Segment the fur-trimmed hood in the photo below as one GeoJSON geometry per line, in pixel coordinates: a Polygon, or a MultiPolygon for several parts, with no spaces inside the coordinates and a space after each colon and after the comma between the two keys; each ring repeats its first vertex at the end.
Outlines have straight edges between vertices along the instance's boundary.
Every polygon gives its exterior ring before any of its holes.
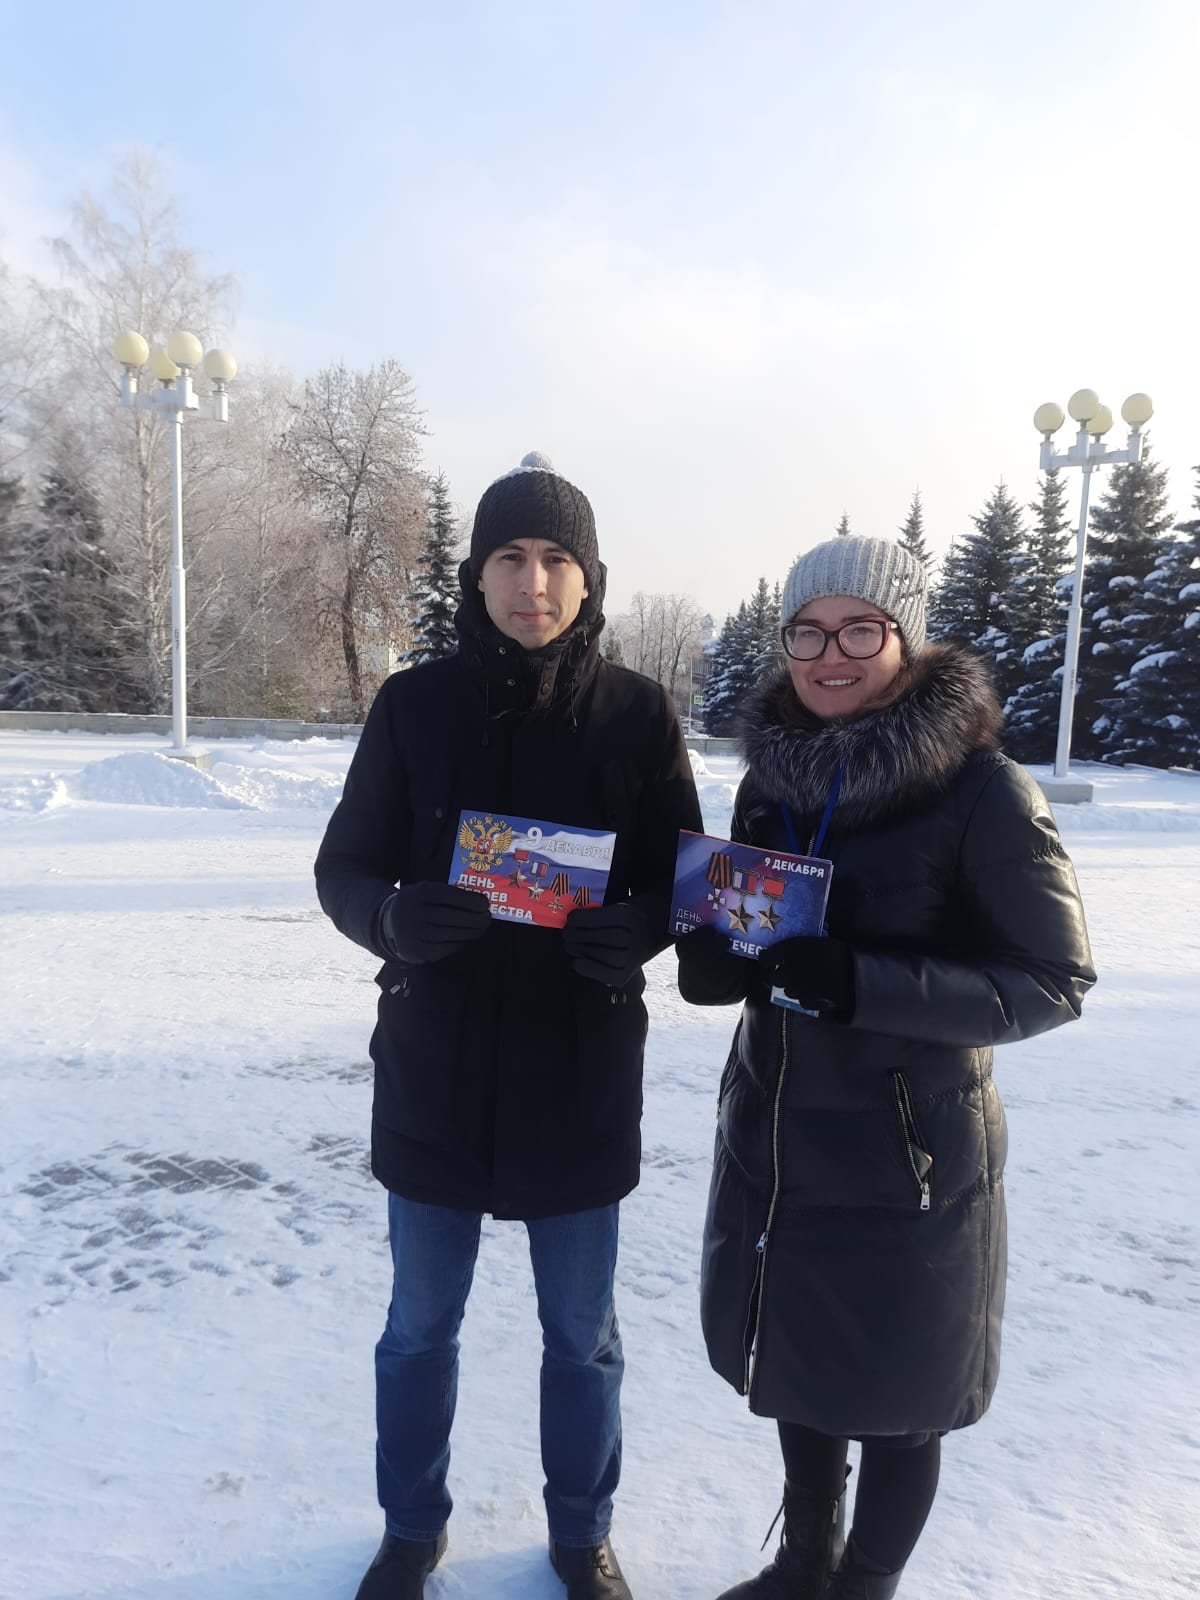
{"type": "Polygon", "coordinates": [[[746,760],[748,780],[769,802],[786,801],[799,817],[819,813],[829,796],[839,767],[843,771],[836,812],[839,823],[854,826],[925,806],[947,788],[973,754],[998,748],[1003,717],[986,669],[980,659],[953,645],[928,645],[914,663],[907,685],[897,700],[844,722],[818,719],[799,704],[786,667],[769,677],[747,703],[738,744],[746,760]]]}

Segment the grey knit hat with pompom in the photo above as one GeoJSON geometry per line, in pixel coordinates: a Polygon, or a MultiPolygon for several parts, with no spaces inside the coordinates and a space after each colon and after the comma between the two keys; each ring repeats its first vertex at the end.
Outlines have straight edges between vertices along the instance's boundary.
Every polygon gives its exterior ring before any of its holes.
{"type": "Polygon", "coordinates": [[[834,595],[849,595],[869,602],[897,623],[910,656],[918,655],[926,638],[927,573],[922,563],[894,539],[851,536],[834,537],[814,547],[799,558],[790,571],[783,587],[781,617],[786,624],[808,601],[834,595]]]}
{"type": "Polygon", "coordinates": [[[585,494],[558,473],[548,457],[534,450],[523,457],[519,466],[493,482],[482,496],[475,514],[469,553],[469,568],[477,579],[488,556],[503,545],[522,538],[538,538],[554,542],[573,555],[583,569],[589,590],[595,590],[599,584],[600,564],[593,511],[585,494]]]}

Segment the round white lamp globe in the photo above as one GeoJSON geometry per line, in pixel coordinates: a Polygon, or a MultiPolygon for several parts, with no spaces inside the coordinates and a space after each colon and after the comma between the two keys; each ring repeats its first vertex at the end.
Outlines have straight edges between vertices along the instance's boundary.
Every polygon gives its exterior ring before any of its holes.
{"type": "Polygon", "coordinates": [[[116,360],[123,365],[134,368],[141,368],[147,361],[149,354],[149,344],[137,331],[127,329],[121,332],[114,341],[112,351],[116,360]]]}
{"type": "Polygon", "coordinates": [[[1153,414],[1154,407],[1150,395],[1137,391],[1125,400],[1121,408],[1121,414],[1124,421],[1132,427],[1141,426],[1149,422],[1153,414]]]}
{"type": "Polygon", "coordinates": [[[203,356],[203,348],[199,339],[193,334],[186,332],[176,332],[168,341],[166,348],[169,358],[179,366],[191,369],[199,366],[203,356]]]}
{"type": "Polygon", "coordinates": [[[1085,388],[1077,391],[1070,397],[1067,407],[1069,415],[1078,422],[1087,423],[1096,413],[1101,403],[1097,391],[1085,388]]]}
{"type": "Polygon", "coordinates": [[[1099,437],[1108,432],[1113,424],[1113,415],[1111,409],[1106,405],[1101,404],[1087,423],[1088,432],[1095,437],[1099,437]]]}
{"type": "Polygon", "coordinates": [[[210,380],[220,383],[230,383],[236,376],[238,368],[236,360],[229,352],[214,348],[205,354],[203,362],[203,370],[210,380]]]}
{"type": "Polygon", "coordinates": [[[1065,419],[1065,414],[1062,407],[1055,402],[1046,402],[1039,406],[1033,416],[1034,425],[1040,432],[1049,435],[1057,431],[1062,425],[1065,419]]]}
{"type": "Polygon", "coordinates": [[[165,350],[157,347],[150,354],[150,368],[154,377],[164,383],[174,382],[179,376],[180,369],[170,357],[165,350]]]}

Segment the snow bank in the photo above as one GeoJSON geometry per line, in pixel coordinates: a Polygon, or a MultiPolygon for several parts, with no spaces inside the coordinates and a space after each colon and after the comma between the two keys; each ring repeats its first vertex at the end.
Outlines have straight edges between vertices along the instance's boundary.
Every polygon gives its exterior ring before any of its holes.
{"type": "Polygon", "coordinates": [[[340,798],[344,775],[319,771],[301,771],[259,751],[239,751],[237,760],[218,760],[210,774],[153,750],[124,753],[89,763],[72,773],[16,777],[0,785],[0,810],[42,813],[72,802],[97,805],[169,808],[276,811],[313,810],[328,814],[340,798]]]}
{"type": "Polygon", "coordinates": [[[120,755],[88,765],[66,780],[66,792],[72,799],[99,804],[241,809],[246,803],[227,791],[219,781],[182,761],[173,760],[156,752],[139,752],[120,755]]]}

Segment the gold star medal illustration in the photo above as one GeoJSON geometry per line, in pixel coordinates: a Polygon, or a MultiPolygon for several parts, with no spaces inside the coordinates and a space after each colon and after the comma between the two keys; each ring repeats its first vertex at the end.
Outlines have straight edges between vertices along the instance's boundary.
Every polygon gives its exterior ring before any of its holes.
{"type": "Polygon", "coordinates": [[[755,896],[757,884],[756,873],[734,866],[731,875],[731,886],[739,897],[739,901],[736,912],[730,907],[726,907],[730,920],[730,930],[745,934],[750,931],[749,926],[754,913],[747,910],[747,899],[755,896]]]}
{"type": "Polygon", "coordinates": [[[760,927],[774,933],[778,928],[781,918],[780,905],[784,897],[785,889],[784,881],[779,877],[764,876],[761,885],[761,892],[767,898],[768,904],[765,910],[759,911],[760,927]]]}

